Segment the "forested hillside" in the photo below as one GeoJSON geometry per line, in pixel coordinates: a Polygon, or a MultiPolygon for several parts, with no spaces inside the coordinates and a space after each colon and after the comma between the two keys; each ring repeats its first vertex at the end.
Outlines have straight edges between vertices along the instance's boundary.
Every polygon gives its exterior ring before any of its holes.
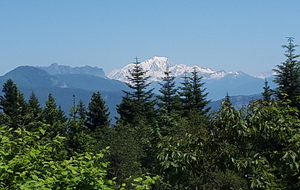
{"type": "Polygon", "coordinates": [[[109,110],[101,92],[93,92],[87,105],[75,96],[70,101],[74,103],[70,108],[70,114],[66,115],[57,103],[54,96],[50,93],[44,108],[34,93],[26,100],[16,84],[9,78],[2,87],[3,94],[0,98],[0,140],[0,189],[7,189],[181,189],[218,189],[222,190],[235,189],[300,189],[299,173],[300,137],[299,97],[300,93],[300,64],[294,52],[296,47],[293,43],[293,39],[289,38],[288,44],[284,46],[286,50],[286,61],[277,67],[275,80],[278,89],[270,89],[267,80],[262,88],[262,99],[253,100],[247,107],[236,109],[232,106],[229,95],[225,97],[218,111],[212,112],[202,78],[196,70],[184,76],[179,88],[175,87],[175,81],[167,69],[161,83],[158,96],[154,94],[145,74],[137,59],[128,77],[128,90],[124,90],[122,100],[116,109],[119,115],[115,124],[111,124],[109,110]]]}

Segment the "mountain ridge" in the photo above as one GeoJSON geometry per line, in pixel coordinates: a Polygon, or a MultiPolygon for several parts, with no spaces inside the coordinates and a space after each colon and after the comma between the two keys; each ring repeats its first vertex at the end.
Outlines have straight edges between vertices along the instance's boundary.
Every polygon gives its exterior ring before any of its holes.
{"type": "Polygon", "coordinates": [[[88,65],[80,67],[74,67],[63,65],[58,65],[57,63],[53,63],[49,66],[39,66],[37,67],[44,70],[47,72],[52,75],[63,74],[86,74],[93,75],[98,77],[107,78],[105,73],[103,69],[101,68],[88,66],[88,65]]]}
{"type": "MultiPolygon", "coordinates": [[[[181,77],[185,75],[185,73],[191,73],[195,69],[203,79],[209,80],[212,79],[219,79],[228,76],[236,77],[240,75],[249,75],[240,71],[230,71],[228,72],[223,70],[219,71],[215,71],[211,69],[198,66],[199,65],[190,66],[183,64],[175,64],[166,57],[160,57],[156,56],[146,60],[140,63],[141,68],[146,71],[146,76],[150,76],[149,81],[153,82],[154,81],[159,81],[166,75],[164,74],[167,69],[170,71],[170,75],[176,77],[181,77]]],[[[129,82],[127,78],[129,74],[129,70],[131,70],[134,66],[134,64],[128,64],[120,69],[116,69],[109,73],[106,77],[124,82],[129,82]]]]}
{"type": "MultiPolygon", "coordinates": [[[[214,100],[218,100],[224,98],[227,93],[232,96],[243,95],[249,95],[258,94],[263,91],[264,82],[264,78],[260,77],[256,77],[249,75],[244,72],[240,71],[224,71],[226,70],[215,71],[211,69],[198,66],[199,65],[190,66],[182,64],[175,64],[166,57],[160,57],[156,56],[140,63],[142,70],[147,71],[145,75],[150,77],[148,81],[151,83],[150,88],[155,88],[154,93],[159,93],[157,89],[161,88],[160,87],[159,83],[165,75],[165,71],[168,69],[171,73],[170,72],[170,76],[174,76],[177,87],[181,84],[183,75],[189,75],[195,69],[202,78],[202,82],[204,82],[204,88],[206,88],[208,93],[208,98],[214,100]]],[[[121,69],[117,69],[108,74],[107,78],[118,80],[127,83],[129,82],[127,76],[129,76],[129,70],[133,69],[134,64],[128,64],[121,69]]],[[[272,82],[274,80],[268,80],[269,84],[272,88],[276,85],[272,82]]],[[[269,79],[274,75],[269,76],[269,79]]]]}
{"type": "MultiPolygon", "coordinates": [[[[40,100],[46,100],[48,93],[52,93],[59,105],[62,105],[63,110],[67,113],[69,107],[73,105],[72,95],[76,95],[76,100],[83,99],[87,106],[92,93],[96,91],[100,91],[109,106],[112,118],[117,117],[116,105],[120,103],[123,95],[125,94],[121,90],[130,90],[123,82],[93,75],[93,71],[89,74],[69,74],[65,71],[64,74],[51,74],[39,67],[29,66],[20,66],[0,77],[0,83],[3,85],[7,79],[11,78],[18,86],[23,94],[28,98],[31,92],[35,92],[40,100]]],[[[227,93],[232,97],[233,103],[237,108],[244,104],[245,105],[250,103],[246,101],[253,100],[255,94],[259,94],[263,91],[264,81],[263,79],[255,78],[242,72],[240,72],[235,75],[233,73],[224,77],[212,80],[203,77],[204,87],[208,93],[207,99],[210,99],[216,110],[220,104],[220,101],[225,97],[227,93]]],[[[148,67],[157,71],[162,71],[161,67],[166,63],[164,62],[157,62],[154,67],[148,67]]],[[[160,87],[157,80],[148,87],[157,89],[154,92],[158,94],[158,90],[160,87]]],[[[176,77],[175,81],[178,87],[182,81],[180,77],[176,77]]],[[[203,72],[212,74],[212,70],[204,69],[203,72]]],[[[169,65],[173,65],[170,61],[169,65]]],[[[97,68],[98,71],[102,69],[97,68]]]]}

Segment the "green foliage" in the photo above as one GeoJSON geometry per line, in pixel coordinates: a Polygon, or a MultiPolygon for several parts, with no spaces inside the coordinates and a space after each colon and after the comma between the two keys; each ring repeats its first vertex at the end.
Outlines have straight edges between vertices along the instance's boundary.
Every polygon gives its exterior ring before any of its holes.
{"type": "Polygon", "coordinates": [[[149,190],[153,189],[151,187],[155,184],[161,180],[161,177],[157,175],[155,176],[153,176],[149,174],[142,174],[141,176],[136,178],[132,179],[132,177],[126,179],[126,181],[130,181],[126,183],[126,182],[122,184],[120,190],[130,189],[143,190],[149,190]]]}
{"type": "Polygon", "coordinates": [[[252,103],[246,110],[237,111],[230,107],[224,105],[214,120],[214,138],[212,142],[212,146],[215,151],[214,155],[218,165],[223,170],[227,168],[234,170],[247,178],[251,188],[274,189],[295,189],[299,188],[299,161],[298,157],[299,153],[299,139],[295,139],[298,135],[300,127],[299,119],[294,115],[298,115],[298,111],[289,107],[286,103],[274,102],[270,102],[269,106],[265,106],[260,100],[252,103]]]}
{"type": "Polygon", "coordinates": [[[117,177],[116,182],[121,183],[130,176],[137,177],[142,174],[141,163],[141,159],[144,155],[143,154],[143,148],[141,142],[140,135],[134,126],[128,125],[117,126],[121,124],[117,124],[117,125],[114,129],[112,136],[113,137],[110,141],[110,151],[109,160],[111,164],[109,174],[112,178],[113,176],[117,177]]]}
{"type": "Polygon", "coordinates": [[[83,153],[91,150],[92,145],[93,147],[94,140],[88,131],[86,127],[82,121],[80,120],[75,120],[71,119],[73,120],[68,121],[67,126],[68,133],[67,134],[67,146],[69,151],[69,155],[73,155],[77,153],[83,153]]]}
{"type": "Polygon", "coordinates": [[[59,149],[56,147],[61,147],[64,142],[64,138],[57,136],[51,141],[42,141],[41,137],[47,132],[41,128],[38,132],[29,132],[22,129],[17,129],[12,131],[13,133],[18,134],[19,138],[15,138],[15,136],[8,132],[6,127],[0,127],[0,137],[1,141],[0,152],[0,185],[1,189],[83,189],[111,189],[113,182],[105,178],[106,174],[106,168],[108,163],[101,161],[104,155],[105,150],[95,155],[88,153],[77,155],[68,159],[58,159],[53,155],[58,154],[59,149]]]}

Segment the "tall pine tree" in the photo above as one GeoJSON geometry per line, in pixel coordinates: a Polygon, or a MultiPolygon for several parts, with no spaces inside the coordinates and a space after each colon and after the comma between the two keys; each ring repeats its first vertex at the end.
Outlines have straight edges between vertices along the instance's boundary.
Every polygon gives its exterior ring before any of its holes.
{"type": "Polygon", "coordinates": [[[48,100],[46,101],[45,102],[46,105],[43,111],[43,117],[46,123],[52,125],[57,122],[63,123],[67,120],[60,106],[57,107],[56,101],[51,93],[49,93],[48,96],[48,100]]]}
{"type": "Polygon", "coordinates": [[[277,73],[274,82],[278,84],[277,93],[277,97],[281,100],[289,100],[290,102],[290,106],[296,107],[300,108],[300,105],[298,100],[300,95],[300,66],[299,61],[296,60],[300,55],[294,53],[297,46],[293,43],[294,39],[295,38],[289,37],[288,40],[288,44],[286,45],[281,46],[286,49],[286,53],[284,54],[287,58],[285,62],[284,61],[281,65],[277,65],[277,69],[273,69],[277,73]]]}
{"type": "Polygon", "coordinates": [[[183,111],[183,116],[187,116],[191,111],[195,111],[204,115],[205,114],[209,112],[210,108],[211,107],[207,107],[207,106],[210,101],[207,100],[206,97],[209,93],[205,93],[206,88],[203,88],[204,83],[201,81],[203,77],[199,77],[198,72],[195,67],[190,76],[185,75],[183,79],[182,86],[180,87],[181,91],[179,93],[181,100],[183,111]]]}
{"type": "Polygon", "coordinates": [[[35,93],[33,92],[32,92],[28,101],[28,109],[29,113],[31,113],[34,119],[37,120],[41,119],[42,111],[42,109],[39,102],[38,98],[37,98],[35,93]]]}
{"type": "Polygon", "coordinates": [[[165,71],[165,75],[166,76],[162,77],[162,82],[159,83],[161,87],[158,91],[162,94],[157,96],[158,102],[158,106],[160,109],[160,110],[165,112],[168,114],[172,113],[170,112],[178,110],[179,102],[179,97],[177,93],[177,87],[176,89],[174,80],[175,78],[174,76],[170,76],[170,72],[168,69],[165,71]]]}
{"type": "Polygon", "coordinates": [[[273,91],[268,84],[268,82],[265,78],[265,83],[264,81],[265,86],[263,88],[264,91],[262,92],[263,100],[263,101],[268,102],[270,102],[272,99],[273,91]]]}
{"type": "Polygon", "coordinates": [[[148,72],[143,70],[136,57],[136,62],[133,63],[134,65],[133,69],[128,71],[130,75],[127,77],[129,81],[126,85],[132,90],[128,91],[122,91],[126,94],[123,98],[121,103],[117,106],[117,110],[120,115],[121,120],[126,123],[136,123],[142,119],[151,120],[155,115],[155,111],[154,107],[155,103],[155,100],[153,100],[153,89],[148,90],[147,88],[152,83],[146,81],[150,78],[144,75],[148,72]]]}
{"type": "Polygon", "coordinates": [[[110,124],[108,108],[105,103],[100,93],[101,92],[93,92],[91,100],[88,106],[87,117],[86,122],[86,126],[93,132],[99,129],[100,131],[106,129],[104,128],[108,128],[110,124]]]}
{"type": "Polygon", "coordinates": [[[16,128],[18,127],[18,124],[24,124],[23,119],[24,121],[24,117],[27,112],[27,104],[22,93],[19,91],[17,86],[13,81],[12,79],[9,79],[4,83],[2,91],[4,93],[0,98],[0,107],[6,116],[8,116],[9,120],[8,122],[11,123],[11,127],[16,128]]]}
{"type": "Polygon", "coordinates": [[[62,136],[66,136],[67,129],[66,128],[66,123],[67,119],[65,116],[63,111],[60,106],[57,107],[56,101],[50,92],[48,95],[48,100],[46,101],[45,102],[46,105],[42,112],[44,121],[47,125],[48,126],[46,136],[50,138],[51,139],[55,138],[58,135],[62,136]]]}

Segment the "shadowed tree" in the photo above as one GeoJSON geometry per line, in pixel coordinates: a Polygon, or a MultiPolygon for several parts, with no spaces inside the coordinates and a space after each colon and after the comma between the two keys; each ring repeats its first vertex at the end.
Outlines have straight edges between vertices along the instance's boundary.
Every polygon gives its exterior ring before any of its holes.
{"type": "Polygon", "coordinates": [[[23,122],[24,118],[23,118],[27,112],[27,104],[22,93],[19,92],[17,85],[11,80],[13,79],[9,79],[4,83],[2,91],[5,95],[0,96],[0,107],[7,116],[9,116],[10,120],[9,122],[13,125],[10,127],[17,128],[19,124],[23,125],[24,123],[23,122]]]}
{"type": "Polygon", "coordinates": [[[39,102],[38,98],[37,98],[35,93],[33,92],[32,92],[28,101],[28,109],[29,113],[31,113],[36,120],[37,120],[41,119],[42,111],[42,109],[39,102]]]}
{"type": "Polygon", "coordinates": [[[268,102],[270,102],[272,100],[272,96],[274,93],[272,89],[271,90],[269,84],[268,86],[268,82],[265,78],[265,83],[264,81],[265,86],[263,88],[264,91],[262,92],[263,100],[263,101],[268,102]]]}
{"type": "Polygon", "coordinates": [[[159,82],[159,83],[161,87],[158,91],[162,94],[157,96],[158,102],[158,107],[159,107],[161,111],[165,111],[168,114],[172,113],[170,112],[178,110],[179,102],[179,97],[177,94],[177,88],[175,87],[175,83],[174,81],[175,77],[171,76],[170,75],[171,72],[167,69],[165,72],[165,75],[166,76],[162,77],[162,82],[159,82]]]}
{"type": "Polygon", "coordinates": [[[46,105],[43,111],[43,116],[47,124],[53,125],[54,123],[60,121],[58,122],[63,123],[67,120],[65,116],[64,117],[64,113],[59,105],[59,107],[58,108],[56,102],[51,93],[49,93],[48,96],[48,100],[46,101],[45,102],[46,105]]]}
{"type": "Polygon", "coordinates": [[[128,71],[130,75],[127,77],[129,81],[126,85],[132,90],[126,91],[122,91],[126,94],[123,98],[121,103],[117,106],[117,110],[120,115],[120,120],[126,123],[134,123],[140,121],[141,118],[149,121],[156,115],[154,107],[155,103],[155,100],[153,100],[153,89],[148,90],[147,87],[152,83],[146,81],[150,78],[145,75],[147,71],[143,71],[142,67],[140,65],[136,57],[136,62],[133,63],[134,65],[133,69],[128,71]]]}
{"type": "Polygon", "coordinates": [[[86,125],[92,132],[96,131],[98,127],[100,131],[101,130],[105,128],[108,128],[110,124],[109,117],[108,107],[106,106],[105,102],[102,97],[100,93],[101,92],[93,92],[91,100],[88,106],[88,110],[86,115],[87,117],[86,121],[86,125]]]}
{"type": "Polygon", "coordinates": [[[189,76],[185,75],[183,79],[184,80],[181,84],[183,85],[180,88],[181,91],[179,93],[181,100],[183,111],[183,116],[187,116],[190,111],[195,111],[199,113],[204,114],[208,113],[210,109],[210,107],[206,107],[210,101],[206,100],[206,95],[207,97],[208,93],[205,93],[206,88],[203,88],[204,83],[202,81],[201,83],[202,77],[199,77],[196,68],[193,68],[195,69],[191,72],[191,76],[189,76]]]}

